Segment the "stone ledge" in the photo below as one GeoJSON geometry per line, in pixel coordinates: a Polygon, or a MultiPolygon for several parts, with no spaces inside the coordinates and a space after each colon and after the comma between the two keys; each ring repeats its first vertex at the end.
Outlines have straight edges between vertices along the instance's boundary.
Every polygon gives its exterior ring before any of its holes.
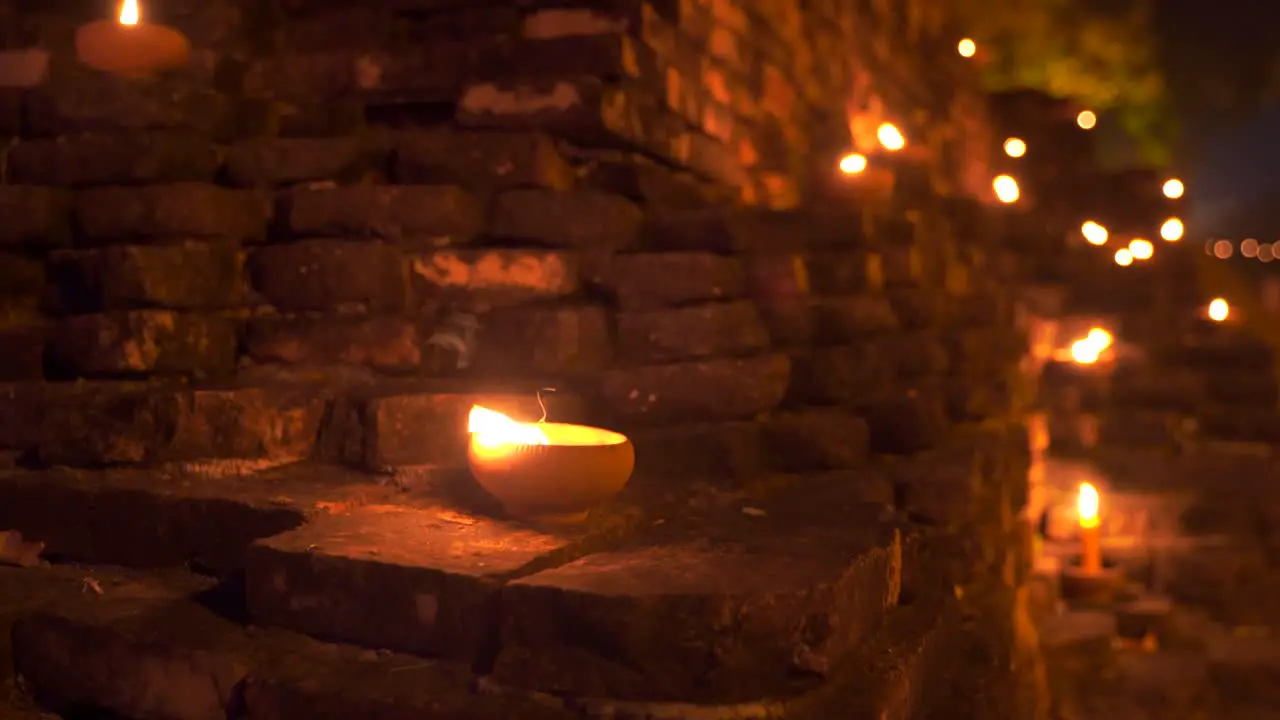
{"type": "Polygon", "coordinates": [[[442,507],[420,509],[394,506],[370,506],[353,512],[326,517],[292,531],[261,541],[250,549],[246,578],[249,612],[256,622],[373,648],[382,648],[475,663],[482,660],[491,647],[498,589],[504,578],[568,545],[569,540],[482,517],[462,514],[442,507]]]}
{"type": "Polygon", "coordinates": [[[43,465],[99,466],[151,462],[196,463],[231,459],[277,464],[308,458],[314,450],[325,400],[312,383],[255,387],[241,386],[191,388],[179,383],[104,382],[20,384],[0,386],[0,394],[10,411],[0,423],[0,447],[14,450],[43,465]]]}
{"type": "Polygon", "coordinates": [[[898,598],[903,574],[903,538],[883,506],[865,503],[860,487],[830,484],[807,494],[796,491],[789,497],[664,522],[617,547],[513,580],[501,590],[501,644],[493,675],[503,684],[557,694],[650,701],[745,702],[776,696],[787,697],[819,683],[856,650],[898,598]]]}
{"type": "Polygon", "coordinates": [[[47,588],[31,593],[31,612],[21,615],[13,626],[15,668],[48,709],[104,709],[125,717],[168,717],[186,720],[209,720],[226,717],[227,708],[238,707],[248,720],[324,719],[377,717],[392,720],[427,717],[548,720],[573,717],[556,699],[525,699],[476,693],[468,667],[326,644],[286,632],[243,628],[219,616],[193,598],[212,595],[209,582],[186,576],[142,578],[104,569],[60,569],[9,571],[0,567],[0,578],[47,588]],[[81,591],[82,577],[92,578],[102,593],[81,591]]]}
{"type": "Polygon", "coordinates": [[[20,530],[26,538],[46,543],[46,554],[60,559],[138,567],[182,566],[191,563],[221,571],[243,567],[245,549],[252,541],[300,526],[311,517],[390,496],[396,491],[360,476],[321,466],[292,466],[241,476],[150,470],[81,471],[66,469],[42,471],[8,471],[0,474],[0,528],[20,530]]]}

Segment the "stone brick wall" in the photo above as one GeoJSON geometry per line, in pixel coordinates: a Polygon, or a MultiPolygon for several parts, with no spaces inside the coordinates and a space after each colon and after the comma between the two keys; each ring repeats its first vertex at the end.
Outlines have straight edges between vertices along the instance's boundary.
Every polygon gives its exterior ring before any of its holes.
{"type": "Polygon", "coordinates": [[[396,2],[352,11],[322,3],[145,3],[146,17],[180,27],[194,41],[192,68],[157,80],[117,80],[78,67],[68,48],[71,31],[103,9],[11,2],[0,106],[0,131],[9,136],[0,188],[5,306],[1,371],[13,403],[0,442],[24,460],[77,464],[325,455],[373,468],[454,460],[461,392],[515,392],[519,413],[536,414],[533,390],[553,386],[563,409],[629,429],[681,436],[691,452],[670,454],[696,473],[754,474],[770,454],[787,470],[843,468],[860,463],[867,435],[872,449],[908,453],[944,438],[949,420],[1000,415],[1022,338],[1009,334],[1013,302],[991,273],[1005,260],[978,204],[932,192],[981,171],[985,137],[965,82],[933,89],[913,79],[931,61],[931,78],[954,71],[938,14],[774,3],[617,3],[595,13],[562,7],[396,2]],[[902,183],[893,201],[854,204],[858,189],[832,184],[834,161],[848,147],[869,149],[858,128],[895,119],[923,149],[893,164],[900,177],[934,176],[934,185],[902,183]],[[817,191],[840,198],[822,210],[780,210],[817,191]],[[414,438],[414,427],[446,428],[443,451],[414,438]],[[318,383],[334,392],[281,391],[318,383]],[[323,419],[324,448],[312,447],[323,419]]]}
{"type": "MultiPolygon", "coordinates": [[[[303,464],[279,469],[291,479],[268,488],[257,468],[309,460],[435,482],[465,477],[465,414],[475,402],[533,421],[541,392],[551,418],[592,422],[627,432],[637,446],[637,471],[620,503],[603,510],[604,534],[626,534],[636,516],[674,527],[683,511],[727,508],[735,519],[762,518],[779,498],[799,507],[785,518],[805,526],[831,493],[832,538],[847,535],[846,502],[893,526],[881,591],[824,579],[819,593],[884,598],[929,629],[908,653],[869,645],[877,658],[912,657],[886,689],[858,693],[904,716],[952,698],[974,717],[1009,717],[1014,594],[1027,569],[1025,410],[1030,400],[1025,313],[1016,301],[1034,212],[989,207],[993,126],[946,28],[946,5],[614,0],[589,13],[568,4],[384,0],[364,3],[144,0],[144,14],[186,30],[194,45],[192,68],[162,79],[122,81],[90,74],[68,54],[72,29],[104,9],[0,0],[0,133],[8,137],[0,181],[0,348],[0,449],[8,461],[36,466],[147,466],[146,472],[19,473],[0,483],[0,528],[16,527],[60,558],[161,565],[205,555],[205,534],[216,536],[216,567],[243,568],[247,545],[302,519],[319,478],[350,473],[303,464]],[[874,129],[886,120],[904,129],[909,149],[892,157],[876,150],[874,129]],[[851,148],[869,155],[873,173],[842,179],[836,163],[851,148]],[[122,550],[100,540],[124,514],[141,519],[122,550]],[[160,472],[153,467],[213,470],[243,478],[160,472]],[[210,496],[236,513],[197,513],[210,496]],[[84,534],[63,513],[94,517],[84,534]]],[[[399,488],[358,475],[360,494],[403,499],[399,488]]],[[[816,612],[784,629],[838,622],[816,612]]]]}

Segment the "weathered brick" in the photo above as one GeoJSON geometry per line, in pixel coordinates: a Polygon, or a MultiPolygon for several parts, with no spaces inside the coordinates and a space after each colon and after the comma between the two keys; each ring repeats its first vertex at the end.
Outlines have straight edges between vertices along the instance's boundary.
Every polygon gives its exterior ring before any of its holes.
{"type": "Polygon", "coordinates": [[[491,304],[504,304],[534,299],[556,298],[574,294],[579,288],[579,270],[577,256],[562,251],[561,250],[443,250],[413,258],[411,265],[412,279],[419,292],[428,297],[464,298],[476,303],[491,304]]]}
{"type": "Polygon", "coordinates": [[[791,362],[784,355],[766,355],[753,358],[713,360],[609,370],[600,377],[597,400],[601,410],[626,420],[657,422],[676,420],[687,421],[748,418],[772,409],[782,401],[791,377],[791,362]]]}
{"type": "Polygon", "coordinates": [[[234,322],[228,318],[214,315],[184,314],[162,310],[137,310],[101,314],[81,315],[63,319],[55,326],[50,348],[51,362],[61,375],[78,376],[96,376],[135,373],[191,373],[197,375],[221,375],[234,369],[236,346],[236,330],[234,322]]]}
{"type": "Polygon", "coordinates": [[[806,236],[797,223],[798,215],[763,211],[704,207],[689,209],[664,209],[648,214],[644,228],[645,243],[655,249],[670,251],[702,251],[720,253],[792,252],[802,250],[806,236]]]}
{"type": "Polygon", "coordinates": [[[70,198],[62,191],[44,187],[0,184],[0,216],[6,219],[0,226],[0,247],[27,246],[58,246],[70,243],[70,198]]]}
{"type": "MultiPolygon", "coordinates": [[[[794,687],[795,673],[822,673],[841,666],[866,644],[890,607],[895,605],[901,588],[903,547],[899,531],[879,519],[884,508],[867,505],[863,493],[847,485],[836,492],[779,494],[777,500],[755,503],[761,512],[751,517],[735,507],[694,530],[668,533],[660,541],[638,542],[514,580],[502,588],[502,643],[493,674],[501,684],[523,688],[554,687],[585,696],[635,700],[678,698],[690,703],[756,703],[761,696],[776,697],[794,687]],[[724,638],[715,628],[731,616],[737,631],[724,638]],[[604,651],[583,638],[617,635],[604,651]],[[714,658],[690,649],[717,646],[714,658]]],[[[849,701],[843,698],[810,716],[837,717],[849,701]]],[[[883,717],[912,715],[909,707],[885,710],[883,717]]],[[[878,707],[865,717],[882,717],[878,707]]]]}
{"type": "Polygon", "coordinates": [[[471,188],[489,190],[528,187],[568,190],[574,183],[574,173],[551,139],[546,135],[530,133],[495,133],[460,131],[441,128],[399,133],[393,139],[392,147],[394,155],[393,175],[398,182],[409,184],[460,183],[471,188]]]}
{"type": "Polygon", "coordinates": [[[39,379],[44,375],[44,354],[50,331],[48,324],[35,322],[16,324],[0,324],[0,348],[4,348],[0,355],[0,382],[39,379]]]}
{"type": "Polygon", "coordinates": [[[391,52],[380,50],[371,52],[348,49],[330,49],[308,53],[293,53],[255,60],[246,71],[245,90],[252,97],[266,97],[281,101],[308,101],[355,96],[372,101],[395,102],[446,102],[457,98],[460,85],[482,49],[475,42],[440,41],[417,44],[413,48],[391,52]]]}
{"type": "Polygon", "coordinates": [[[898,319],[888,298],[877,294],[864,294],[838,297],[829,297],[818,299],[815,304],[817,330],[821,338],[839,343],[862,339],[869,335],[890,333],[898,329],[898,319]]]}
{"type": "Polygon", "coordinates": [[[940,389],[931,385],[922,385],[909,388],[888,397],[882,397],[866,405],[863,411],[870,430],[870,444],[872,450],[879,453],[904,454],[916,453],[938,445],[945,436],[949,425],[944,398],[940,389]]]}
{"type": "Polygon", "coordinates": [[[884,289],[886,285],[886,274],[881,254],[874,252],[854,250],[838,252],[826,251],[810,253],[805,260],[805,267],[813,293],[823,295],[846,295],[851,293],[876,292],[884,289]]]}
{"type": "Polygon", "coordinates": [[[947,314],[947,306],[945,297],[929,288],[910,288],[900,287],[889,290],[887,294],[893,306],[894,311],[905,329],[921,329],[935,327],[943,321],[947,314]]]}
{"type": "Polygon", "coordinates": [[[775,467],[789,472],[810,472],[858,467],[866,462],[869,446],[869,433],[865,420],[852,412],[841,409],[816,408],[782,413],[770,418],[763,426],[763,439],[775,467]]]}
{"type": "Polygon", "coordinates": [[[658,311],[621,313],[617,317],[617,353],[620,361],[630,364],[644,364],[750,354],[768,346],[769,335],[754,304],[744,301],[725,303],[712,303],[658,311]]]}
{"type": "Polygon", "coordinates": [[[577,144],[589,147],[607,147],[619,145],[646,147],[669,145],[677,134],[673,117],[666,115],[649,92],[637,87],[607,84],[596,78],[583,77],[574,79],[534,79],[476,83],[465,87],[457,106],[456,121],[466,127],[548,131],[572,137],[577,144]]]}
{"type": "MultiPolygon", "coordinates": [[[[478,405],[503,413],[521,422],[536,422],[544,416],[535,393],[484,392],[480,393],[440,392],[410,392],[364,398],[338,404],[335,414],[349,405],[358,417],[343,432],[349,436],[342,441],[342,459],[346,462],[377,470],[403,466],[427,465],[445,468],[461,468],[466,466],[467,432],[467,415],[473,406],[478,405]]],[[[543,400],[550,420],[571,422],[580,415],[579,402],[575,397],[562,393],[546,394],[543,400]]]]}
{"type": "Polygon", "coordinates": [[[536,241],[554,246],[599,250],[615,250],[631,248],[637,242],[642,221],[641,211],[634,203],[619,196],[588,190],[564,193],[537,189],[504,191],[495,198],[489,222],[488,232],[496,237],[536,241]]]}
{"type": "Polygon", "coordinates": [[[144,84],[78,67],[74,72],[60,72],[54,82],[36,91],[28,98],[26,117],[32,133],[41,136],[58,136],[92,132],[139,131],[198,128],[207,132],[215,129],[229,118],[229,105],[225,98],[206,85],[191,82],[189,78],[157,78],[144,84]]]}
{"type": "Polygon", "coordinates": [[[567,540],[526,530],[487,518],[462,516],[445,507],[422,509],[375,507],[322,517],[292,532],[280,534],[252,546],[247,559],[246,592],[249,611],[255,623],[293,629],[360,645],[474,662],[487,652],[491,642],[492,614],[503,577],[566,545],[567,540]],[[375,596],[384,604],[379,612],[368,612],[375,596]]]}
{"type": "Polygon", "coordinates": [[[893,362],[899,378],[908,379],[939,376],[948,371],[949,357],[947,350],[935,333],[925,331],[905,332],[884,340],[885,345],[893,357],[893,362]]]}
{"type": "Polygon", "coordinates": [[[175,395],[156,392],[141,383],[64,383],[56,385],[30,386],[19,400],[33,425],[31,437],[22,439],[22,449],[29,451],[39,462],[49,465],[92,466],[145,462],[156,456],[174,430],[179,407],[175,395]]]}
{"type": "Polygon", "coordinates": [[[245,353],[255,361],[296,365],[361,365],[383,370],[403,371],[417,368],[422,362],[422,331],[414,322],[395,317],[327,316],[260,316],[248,321],[243,342],[245,353]]]}
{"type": "Polygon", "coordinates": [[[236,246],[217,243],[185,243],[171,246],[118,246],[82,251],[58,251],[49,257],[49,271],[54,287],[53,308],[62,312],[79,313],[153,307],[177,309],[220,309],[233,307],[241,303],[244,287],[243,258],[236,246]]]}
{"type": "Polygon", "coordinates": [[[856,346],[841,346],[817,349],[795,358],[795,368],[792,392],[797,400],[818,405],[856,405],[876,397],[894,384],[895,374],[890,350],[877,342],[866,342],[856,346]]]}
{"type": "Polygon", "coordinates": [[[355,136],[330,138],[260,138],[236,143],[228,149],[225,165],[227,176],[231,183],[244,187],[255,187],[265,185],[286,185],[324,181],[356,181],[379,166],[379,155],[385,156],[385,149],[379,151],[379,145],[372,137],[355,136]]]}
{"type": "Polygon", "coordinates": [[[0,252],[0,298],[39,297],[45,288],[46,272],[45,263],[36,257],[23,254],[0,252]]]}
{"type": "Polygon", "coordinates": [[[144,132],[78,135],[66,138],[20,142],[8,150],[8,180],[21,184],[61,186],[80,186],[169,182],[196,182],[213,180],[220,163],[219,152],[207,138],[188,132],[144,132]]]}
{"type": "Polygon", "coordinates": [[[316,447],[321,421],[326,408],[326,398],[310,387],[291,387],[279,385],[267,388],[256,387],[182,390],[176,391],[179,403],[174,430],[156,459],[191,462],[221,459],[245,459],[281,462],[301,460],[311,457],[316,447]]]}
{"type": "Polygon", "coordinates": [[[603,308],[589,306],[529,307],[498,308],[480,318],[481,325],[473,355],[473,368],[478,373],[502,377],[559,378],[599,369],[607,363],[612,352],[607,315],[603,308]]]}
{"type": "Polygon", "coordinates": [[[762,425],[754,420],[667,426],[631,430],[627,434],[636,448],[636,478],[630,486],[642,493],[651,485],[658,492],[670,490],[672,480],[702,481],[724,486],[760,477],[768,466],[762,435],[762,425]]]}
{"type": "Polygon", "coordinates": [[[250,255],[249,273],[254,289],[269,303],[283,311],[329,310],[343,308],[357,308],[374,312],[403,310],[407,305],[409,285],[404,258],[396,249],[374,241],[312,240],[259,248],[250,255]]]}
{"type": "Polygon", "coordinates": [[[25,450],[41,463],[51,465],[88,466],[150,462],[193,462],[222,459],[289,461],[311,456],[326,402],[313,388],[298,387],[195,389],[126,382],[91,382],[26,385],[8,396],[18,416],[34,427],[24,434],[0,427],[0,444],[25,450]]]}
{"type": "Polygon", "coordinates": [[[463,188],[449,185],[425,185],[421,186],[356,186],[320,189],[296,189],[290,194],[288,202],[288,225],[296,236],[374,237],[425,248],[465,243],[478,232],[482,223],[482,209],[478,200],[463,188]]]}
{"type": "Polygon", "coordinates": [[[269,208],[262,198],[249,191],[232,190],[202,183],[176,183],[147,187],[108,187],[86,190],[75,199],[75,211],[81,233],[91,241],[190,239],[259,240],[265,237],[269,208]]]}
{"type": "Polygon", "coordinates": [[[792,252],[753,253],[746,260],[748,294],[760,309],[775,343],[790,346],[807,344],[812,340],[815,327],[812,305],[812,292],[804,255],[792,252]]]}
{"type": "Polygon", "coordinates": [[[920,285],[925,279],[926,269],[923,249],[917,244],[909,245],[888,245],[881,247],[878,251],[883,261],[885,284],[891,287],[920,285]]]}
{"type": "Polygon", "coordinates": [[[715,254],[698,252],[618,254],[610,259],[600,276],[592,280],[614,297],[621,309],[630,311],[651,310],[694,302],[740,298],[746,291],[746,274],[740,259],[715,254]]]}

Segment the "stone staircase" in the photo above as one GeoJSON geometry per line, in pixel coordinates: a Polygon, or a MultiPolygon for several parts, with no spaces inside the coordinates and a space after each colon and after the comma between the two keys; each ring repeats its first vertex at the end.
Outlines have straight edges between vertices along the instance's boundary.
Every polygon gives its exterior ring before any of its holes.
{"type": "MultiPolygon", "coordinates": [[[[0,133],[8,138],[0,173],[0,270],[0,301],[0,530],[21,532],[20,561],[40,549],[46,564],[0,570],[0,678],[17,699],[3,713],[174,720],[336,718],[1015,718],[1011,604],[1027,564],[1024,336],[1015,307],[1018,263],[989,207],[962,192],[959,175],[990,177],[979,140],[946,128],[984,124],[982,97],[960,74],[950,39],[927,52],[891,41],[885,74],[956,76],[920,114],[922,98],[890,98],[919,128],[920,149],[874,161],[902,183],[885,198],[832,170],[851,143],[846,95],[866,63],[843,52],[868,25],[844,5],[613,2],[606,8],[376,2],[353,13],[324,3],[287,3],[257,15],[234,2],[176,0],[154,16],[189,35],[198,62],[171,77],[124,81],[87,73],[59,43],[81,19],[61,5],[32,10],[0,4],[32,40],[0,62],[47,64],[22,87],[0,87],[0,133]],[[626,433],[636,445],[637,467],[628,488],[577,528],[535,528],[504,517],[467,471],[465,415],[476,404],[525,420],[581,421],[626,433]],[[821,72],[799,56],[822,49],[821,72]]],[[[926,90],[885,76],[875,85],[926,90]]]]}

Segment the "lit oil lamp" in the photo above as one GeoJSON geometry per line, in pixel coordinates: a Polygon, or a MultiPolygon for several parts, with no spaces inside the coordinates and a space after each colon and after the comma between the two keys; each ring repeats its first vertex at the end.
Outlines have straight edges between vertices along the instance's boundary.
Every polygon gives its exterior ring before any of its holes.
{"type": "Polygon", "coordinates": [[[1077,511],[1081,543],[1081,568],[1085,573],[1092,574],[1100,573],[1102,569],[1101,539],[1099,509],[1099,493],[1091,483],[1085,482],[1080,485],[1077,500],[1077,511]]]}
{"type": "Polygon", "coordinates": [[[96,70],[124,77],[146,77],[162,71],[185,67],[190,61],[190,43],[182,33],[167,26],[142,22],[138,0],[123,0],[117,20],[99,20],[82,25],[77,31],[75,42],[78,57],[83,64],[96,70]]]}
{"type": "Polygon", "coordinates": [[[1076,506],[1081,551],[1078,562],[1072,562],[1063,566],[1061,577],[1061,591],[1063,599],[1071,602],[1093,606],[1112,606],[1125,582],[1124,570],[1116,564],[1107,564],[1102,555],[1101,545],[1100,498],[1097,488],[1089,482],[1083,482],[1079,487],[1076,506]]]}
{"type": "Polygon", "coordinates": [[[476,405],[470,412],[468,422],[469,442],[468,459],[471,470],[479,485],[500,502],[510,516],[542,523],[571,523],[583,521],[591,508],[613,496],[625,486],[634,468],[634,447],[626,435],[596,427],[553,422],[521,423],[504,414],[476,405]]]}

